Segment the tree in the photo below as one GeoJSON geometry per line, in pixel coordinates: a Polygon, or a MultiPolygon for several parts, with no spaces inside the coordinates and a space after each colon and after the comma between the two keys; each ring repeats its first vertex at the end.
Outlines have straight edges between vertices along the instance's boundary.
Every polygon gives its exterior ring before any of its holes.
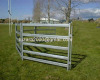
{"type": "Polygon", "coordinates": [[[48,0],[48,21],[50,24],[50,0],[48,0]]]}
{"type": "Polygon", "coordinates": [[[68,3],[68,10],[66,16],[67,14],[66,19],[67,17],[66,23],[69,23],[70,22],[70,18],[71,10],[71,0],[69,0],[68,3]]]}
{"type": "Polygon", "coordinates": [[[54,0],[43,0],[42,13],[41,17],[49,18],[48,19],[48,23],[50,23],[50,19],[52,16],[53,15],[54,15],[53,11],[54,6],[53,8],[54,4],[55,6],[54,0]],[[53,13],[53,14],[52,14],[52,13],[53,13]]]}
{"type": "Polygon", "coordinates": [[[53,6],[56,5],[52,3],[54,3],[54,0],[48,0],[48,5],[46,6],[48,6],[47,10],[48,16],[48,23],[50,23],[51,14],[52,15],[55,15],[53,14],[52,14],[53,6]]]}
{"type": "Polygon", "coordinates": [[[31,21],[30,17],[28,17],[28,23],[32,22],[31,21]]]}
{"type": "Polygon", "coordinates": [[[36,0],[35,3],[37,4],[34,4],[33,17],[33,21],[37,23],[41,22],[40,21],[42,11],[43,1],[41,0],[36,0]]]}
{"type": "Polygon", "coordinates": [[[26,20],[26,17],[23,21],[22,19],[22,23],[29,23],[29,20],[26,20]]]}
{"type": "Polygon", "coordinates": [[[6,18],[4,22],[5,23],[9,23],[9,18],[6,18]]]}
{"type": "Polygon", "coordinates": [[[13,19],[12,21],[14,24],[17,23],[17,19],[13,19]]]}
{"type": "Polygon", "coordinates": [[[2,23],[2,20],[0,18],[0,23],[2,23]]]}
{"type": "Polygon", "coordinates": [[[56,1],[58,5],[57,4],[58,10],[61,10],[64,14],[66,18],[66,23],[69,23],[70,22],[70,18],[71,12],[73,9],[74,8],[78,6],[79,4],[80,6],[80,0],[54,0],[56,1]]]}

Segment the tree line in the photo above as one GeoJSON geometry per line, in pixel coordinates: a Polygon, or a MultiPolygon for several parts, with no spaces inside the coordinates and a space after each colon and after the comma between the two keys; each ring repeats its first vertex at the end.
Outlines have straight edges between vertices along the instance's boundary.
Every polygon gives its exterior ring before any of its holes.
{"type": "Polygon", "coordinates": [[[48,22],[50,22],[50,18],[57,16],[58,13],[59,15],[59,12],[63,13],[64,17],[64,18],[66,21],[66,23],[69,23],[70,22],[71,12],[76,8],[82,4],[84,4],[88,2],[89,3],[90,2],[94,2],[98,0],[86,0],[88,1],[84,0],[34,0],[34,4],[33,15],[33,21],[39,23],[41,18],[46,17],[44,18],[48,18],[48,22]],[[59,11],[56,15],[55,12],[56,12],[59,11]]]}
{"type": "MultiPolygon", "coordinates": [[[[13,24],[18,23],[30,23],[32,21],[30,19],[26,20],[27,19],[22,20],[12,19],[12,22],[13,24]]],[[[5,18],[7,19],[0,19],[0,23],[9,23],[9,18],[5,18]]]]}

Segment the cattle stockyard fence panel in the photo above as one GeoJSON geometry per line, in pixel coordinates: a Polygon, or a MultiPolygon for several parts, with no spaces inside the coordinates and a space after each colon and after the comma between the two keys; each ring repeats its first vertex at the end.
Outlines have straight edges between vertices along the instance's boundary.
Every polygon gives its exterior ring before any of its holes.
{"type": "Polygon", "coordinates": [[[55,65],[67,68],[67,70],[71,69],[71,61],[72,45],[72,26],[71,28],[70,24],[16,24],[15,27],[15,34],[16,44],[16,48],[18,52],[22,59],[22,60],[24,59],[31,60],[44,63],[49,64],[55,65]],[[59,46],[50,45],[44,44],[40,44],[35,41],[33,42],[28,42],[23,40],[24,37],[34,37],[35,39],[38,38],[47,38],[51,39],[49,38],[63,39],[67,39],[68,43],[68,44],[66,43],[65,45],[69,45],[67,47],[59,46]],[[24,46],[26,46],[39,47],[52,49],[63,50],[67,52],[66,56],[57,55],[53,54],[44,53],[40,52],[36,52],[32,50],[30,50],[24,49],[24,46]],[[56,35],[56,33],[50,34],[41,34],[36,32],[38,31],[42,31],[40,30],[44,31],[51,30],[50,32],[54,30],[54,32],[56,32],[56,28],[58,27],[63,28],[69,28],[67,29],[68,31],[68,36],[66,36],[56,35]],[[34,56],[32,57],[24,55],[24,53],[38,56],[42,57],[41,56],[49,58],[55,58],[60,60],[64,60],[67,62],[65,63],[57,61],[46,60],[44,59],[38,58],[34,58],[34,56]],[[43,28],[41,27],[45,27],[48,29],[37,29],[38,27],[43,28]],[[25,31],[33,31],[33,33],[25,33],[25,31]],[[28,27],[29,28],[28,29],[24,29],[24,27],[28,27]],[[33,28],[29,29],[31,26],[32,27],[34,28],[32,29],[33,28]],[[54,29],[51,29],[52,28],[54,29]]]}

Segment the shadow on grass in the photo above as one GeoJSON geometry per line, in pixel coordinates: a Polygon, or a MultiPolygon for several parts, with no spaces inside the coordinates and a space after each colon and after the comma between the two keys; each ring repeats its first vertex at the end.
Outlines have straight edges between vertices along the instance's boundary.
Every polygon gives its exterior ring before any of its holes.
{"type": "MultiPolygon", "coordinates": [[[[87,56],[86,55],[78,54],[72,54],[72,58],[71,56],[72,60],[71,61],[72,65],[71,63],[71,69],[75,68],[78,64],[82,62],[87,56]]],[[[42,53],[46,52],[45,53],[51,52],[54,53],[58,53],[58,55],[63,53],[63,54],[67,55],[66,54],[65,52],[53,51],[46,49],[48,48],[42,48],[46,51],[43,51],[37,47],[33,47],[36,49],[40,52],[44,52],[42,53]]],[[[26,46],[29,50],[33,51],[33,49],[28,46],[26,46]]],[[[27,54],[27,56],[32,57],[36,57],[33,55],[27,54]]],[[[52,61],[52,60],[51,59],[51,61],[52,61]]],[[[53,61],[54,61],[54,60],[53,59],[53,61]]],[[[59,60],[59,62],[60,62],[60,61],[59,60]]],[[[66,61],[65,60],[65,62],[66,62],[66,61]]],[[[63,63],[63,62],[62,61],[62,63],[63,63]]]]}
{"type": "Polygon", "coordinates": [[[72,70],[74,68],[80,63],[87,57],[86,55],[78,54],[72,54],[72,57],[71,64],[72,62],[71,66],[72,70]]]}

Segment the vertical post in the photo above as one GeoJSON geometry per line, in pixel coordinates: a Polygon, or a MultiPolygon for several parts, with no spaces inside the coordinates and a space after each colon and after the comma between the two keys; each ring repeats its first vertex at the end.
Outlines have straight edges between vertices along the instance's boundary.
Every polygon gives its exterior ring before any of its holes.
{"type": "Polygon", "coordinates": [[[54,32],[56,36],[56,27],[54,28],[55,30],[55,32],[54,32]]]}
{"type": "MultiPolygon", "coordinates": [[[[37,34],[36,28],[38,27],[34,26],[34,34],[37,34]]],[[[34,37],[35,42],[36,44],[36,37],[34,37]]]]}
{"type": "Polygon", "coordinates": [[[68,65],[67,70],[71,69],[70,68],[70,22],[69,24],[69,29],[68,34],[69,38],[68,41],[68,59],[67,63],[68,65]]]}
{"type": "Polygon", "coordinates": [[[16,41],[17,33],[16,35],[17,28],[17,24],[15,24],[15,48],[16,46],[16,41]]]}
{"type": "Polygon", "coordinates": [[[10,1],[10,18],[11,20],[10,20],[11,32],[12,33],[12,19],[11,8],[11,0],[10,1]]]}
{"type": "Polygon", "coordinates": [[[9,20],[9,35],[11,36],[12,29],[12,25],[11,21],[12,23],[11,14],[11,0],[8,0],[8,8],[9,20]]]}
{"type": "Polygon", "coordinates": [[[34,28],[34,34],[36,34],[36,25],[34,28]]]}
{"type": "Polygon", "coordinates": [[[11,37],[11,32],[10,21],[11,23],[10,18],[10,14],[9,16],[9,34],[11,37]]]}
{"type": "Polygon", "coordinates": [[[50,23],[50,0],[48,0],[48,23],[50,23]]]}
{"type": "Polygon", "coordinates": [[[10,12],[9,7],[10,3],[9,0],[8,1],[8,8],[9,20],[9,34],[11,37],[10,28],[10,13],[9,15],[10,12]]]}
{"type": "Polygon", "coordinates": [[[20,31],[21,43],[21,55],[23,61],[23,27],[21,22],[20,27],[20,31]]]}
{"type": "Polygon", "coordinates": [[[73,27],[71,27],[71,31],[70,38],[70,70],[71,68],[71,60],[72,48],[72,37],[73,27]]]}

